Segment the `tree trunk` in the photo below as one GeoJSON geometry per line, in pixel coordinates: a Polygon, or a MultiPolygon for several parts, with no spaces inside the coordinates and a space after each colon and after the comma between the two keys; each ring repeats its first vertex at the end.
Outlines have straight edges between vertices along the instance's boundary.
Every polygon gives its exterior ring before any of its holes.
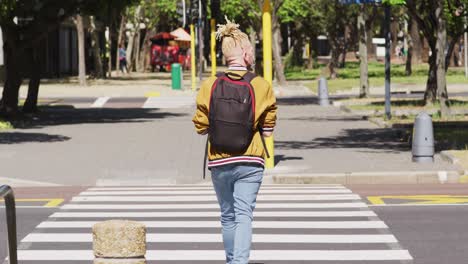
{"type": "Polygon", "coordinates": [[[293,30],[291,35],[295,36],[293,44],[292,62],[292,66],[298,66],[303,67],[304,65],[303,55],[304,39],[303,35],[301,33],[301,25],[298,24],[300,23],[295,23],[293,30]]]}
{"type": "Polygon", "coordinates": [[[437,77],[437,93],[439,100],[441,109],[441,117],[444,118],[448,117],[450,114],[450,106],[448,98],[446,79],[446,61],[445,52],[447,44],[447,35],[446,22],[444,14],[444,0],[438,0],[435,14],[436,14],[438,26],[437,29],[436,55],[437,77]]]}
{"type": "MultiPolygon", "coordinates": [[[[36,68],[36,65],[40,65],[40,57],[38,53],[39,47],[34,48],[29,50],[28,56],[30,61],[30,65],[28,66],[29,70],[29,81],[28,92],[26,100],[22,110],[25,113],[32,113],[37,112],[38,96],[39,92],[40,80],[41,77],[40,70],[36,68]]],[[[40,46],[41,48],[44,46],[40,46]]]]}
{"type": "Polygon", "coordinates": [[[361,5],[361,9],[358,18],[358,26],[359,48],[360,70],[360,97],[365,98],[369,97],[370,93],[369,88],[368,67],[367,40],[367,34],[365,12],[364,5],[361,5]]]}
{"type": "Polygon", "coordinates": [[[347,48],[348,40],[350,33],[351,29],[349,25],[346,25],[345,27],[345,31],[344,35],[341,39],[341,42],[339,47],[340,49],[339,68],[344,68],[346,63],[347,48]]]}
{"type": "Polygon", "coordinates": [[[141,11],[141,7],[140,5],[136,7],[135,15],[132,22],[133,26],[132,31],[131,29],[127,48],[126,52],[127,58],[128,67],[129,71],[132,71],[134,58],[135,40],[140,29],[139,24],[141,11]]]}
{"type": "MultiPolygon", "coordinates": [[[[139,72],[140,72],[144,71],[141,66],[141,62],[143,58],[141,55],[141,34],[143,34],[145,33],[141,31],[143,30],[139,30],[138,33],[137,43],[135,51],[135,70],[139,72]]],[[[146,40],[146,33],[144,37],[146,40]]]]}
{"type": "Polygon", "coordinates": [[[96,23],[95,18],[94,16],[90,16],[90,25],[91,41],[91,45],[93,52],[94,61],[94,65],[95,73],[94,71],[95,78],[101,79],[104,77],[102,60],[101,59],[101,50],[99,40],[99,36],[96,27],[96,23]]]}
{"type": "Polygon", "coordinates": [[[408,26],[410,29],[411,30],[406,30],[405,28],[405,36],[407,40],[408,44],[408,50],[407,55],[405,68],[405,72],[406,76],[411,76],[412,74],[412,60],[414,50],[413,47],[413,40],[411,32],[412,25],[416,23],[410,18],[409,17],[408,26]]]}
{"type": "Polygon", "coordinates": [[[391,45],[391,52],[392,56],[390,57],[395,58],[396,56],[396,48],[398,44],[398,35],[399,27],[398,22],[396,19],[393,19],[392,23],[391,21],[391,36],[392,40],[391,45]]]}
{"type": "Polygon", "coordinates": [[[107,63],[108,77],[111,78],[112,76],[112,41],[112,30],[111,26],[107,28],[108,32],[108,36],[106,40],[107,42],[107,43],[108,53],[107,51],[108,57],[107,63]]]}
{"type": "Polygon", "coordinates": [[[280,85],[286,85],[286,78],[284,72],[284,65],[282,61],[281,52],[281,41],[282,43],[279,20],[276,13],[274,12],[273,11],[272,18],[272,31],[273,29],[272,43],[275,71],[277,80],[280,85]]]}
{"type": "Polygon", "coordinates": [[[414,65],[417,64],[421,64],[423,61],[422,55],[423,51],[422,40],[421,36],[419,33],[419,29],[417,24],[412,18],[410,21],[410,33],[412,44],[412,59],[411,63],[414,65]]]}
{"type": "Polygon", "coordinates": [[[424,98],[426,106],[427,105],[431,105],[435,103],[437,99],[437,68],[435,64],[435,54],[433,54],[433,55],[429,57],[429,70],[427,84],[424,98]]]}
{"type": "Polygon", "coordinates": [[[0,107],[0,112],[8,117],[16,115],[18,108],[18,101],[19,91],[22,80],[20,72],[21,67],[20,63],[21,59],[20,52],[18,51],[18,47],[20,42],[19,33],[16,27],[12,27],[4,25],[2,25],[4,45],[5,76],[5,80],[0,107]]]}
{"type": "Polygon", "coordinates": [[[412,42],[410,39],[408,42],[408,50],[406,62],[405,68],[405,72],[406,76],[411,76],[412,74],[412,61],[414,49],[413,48],[412,42]]]}
{"type": "Polygon", "coordinates": [[[335,41],[330,41],[331,49],[331,58],[328,65],[329,77],[331,79],[336,79],[338,76],[337,68],[339,63],[339,51],[337,47],[337,45],[335,41]]]}
{"type": "Polygon", "coordinates": [[[131,70],[132,72],[132,65],[133,57],[135,42],[136,33],[135,28],[133,28],[130,34],[128,42],[126,52],[127,66],[130,72],[131,70]]]}
{"type": "Polygon", "coordinates": [[[81,86],[86,86],[86,71],[85,50],[85,37],[83,21],[83,17],[80,15],[76,15],[75,22],[77,30],[78,40],[78,49],[79,71],[79,82],[81,86]]]}
{"type": "Polygon", "coordinates": [[[307,69],[313,69],[315,66],[315,62],[317,54],[315,46],[313,45],[314,41],[313,40],[317,38],[315,36],[310,39],[312,40],[309,40],[309,54],[307,64],[307,69]]]}
{"type": "Polygon", "coordinates": [[[147,71],[150,70],[151,50],[151,43],[150,39],[155,33],[155,31],[153,30],[149,30],[146,34],[145,39],[143,45],[143,49],[141,53],[142,67],[143,71],[147,71]]]}
{"type": "Polygon", "coordinates": [[[449,43],[445,60],[445,66],[446,72],[451,65],[457,66],[455,62],[455,55],[454,53],[455,47],[459,40],[461,36],[453,36],[450,42],[449,43]]]}
{"type": "Polygon", "coordinates": [[[119,48],[124,44],[126,24],[126,16],[124,15],[122,15],[120,24],[119,28],[118,39],[116,54],[116,70],[117,76],[119,73],[120,65],[119,48]]]}
{"type": "Polygon", "coordinates": [[[372,29],[372,24],[370,28],[367,28],[367,44],[368,56],[368,60],[375,61],[377,60],[376,47],[377,46],[373,44],[372,40],[374,36],[374,33],[372,29]]]}

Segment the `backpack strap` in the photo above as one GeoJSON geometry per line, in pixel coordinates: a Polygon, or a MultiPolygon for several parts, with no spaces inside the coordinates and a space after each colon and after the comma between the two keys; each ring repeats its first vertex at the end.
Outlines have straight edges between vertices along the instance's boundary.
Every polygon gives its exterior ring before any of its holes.
{"type": "Polygon", "coordinates": [[[251,83],[253,80],[254,79],[257,77],[256,74],[253,73],[249,71],[243,76],[243,78],[246,82],[251,83]]]}
{"type": "Polygon", "coordinates": [[[206,176],[206,172],[208,156],[209,139],[209,135],[207,135],[206,140],[205,150],[204,157],[203,174],[203,180],[205,180],[206,176]]]}
{"type": "Polygon", "coordinates": [[[224,76],[229,78],[229,79],[238,81],[239,80],[243,80],[248,83],[251,83],[253,79],[257,77],[256,74],[253,73],[249,71],[247,71],[243,76],[233,72],[220,72],[216,74],[216,76],[217,78],[224,77],[224,76]]]}

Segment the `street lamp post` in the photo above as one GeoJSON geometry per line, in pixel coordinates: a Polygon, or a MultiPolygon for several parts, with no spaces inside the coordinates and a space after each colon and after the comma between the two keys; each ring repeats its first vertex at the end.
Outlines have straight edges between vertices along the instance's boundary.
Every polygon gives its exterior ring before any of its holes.
{"type": "Polygon", "coordinates": [[[465,73],[465,77],[468,78],[468,31],[467,33],[468,27],[467,14],[465,14],[465,25],[464,42],[464,55],[465,73]]]}

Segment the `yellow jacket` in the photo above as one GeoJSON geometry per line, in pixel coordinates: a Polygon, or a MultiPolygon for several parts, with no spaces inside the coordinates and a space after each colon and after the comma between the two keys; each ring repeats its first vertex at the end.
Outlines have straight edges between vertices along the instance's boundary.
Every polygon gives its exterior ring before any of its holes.
{"type": "MultiPolygon", "coordinates": [[[[256,108],[255,119],[255,123],[254,127],[262,127],[265,132],[273,131],[276,124],[276,114],[277,110],[276,101],[272,88],[267,81],[260,77],[255,77],[251,83],[255,93],[255,102],[256,108]]],[[[264,156],[266,155],[260,134],[257,130],[251,143],[247,150],[241,155],[235,156],[218,151],[209,145],[208,152],[208,168],[235,163],[258,165],[264,166],[264,156]]],[[[197,106],[196,112],[193,118],[196,130],[198,134],[205,134],[209,126],[209,107],[212,87],[217,77],[211,77],[202,83],[201,87],[196,100],[197,106]]],[[[247,72],[245,71],[230,71],[242,76],[247,72]]]]}

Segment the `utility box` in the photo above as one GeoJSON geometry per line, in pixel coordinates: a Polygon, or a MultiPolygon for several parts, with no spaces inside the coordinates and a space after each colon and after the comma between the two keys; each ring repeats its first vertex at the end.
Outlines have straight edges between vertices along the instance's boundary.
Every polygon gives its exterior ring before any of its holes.
{"type": "Polygon", "coordinates": [[[412,148],[413,162],[424,163],[432,163],[434,160],[434,155],[435,151],[434,146],[434,135],[432,119],[427,113],[423,112],[416,117],[413,129],[412,148]]]}

